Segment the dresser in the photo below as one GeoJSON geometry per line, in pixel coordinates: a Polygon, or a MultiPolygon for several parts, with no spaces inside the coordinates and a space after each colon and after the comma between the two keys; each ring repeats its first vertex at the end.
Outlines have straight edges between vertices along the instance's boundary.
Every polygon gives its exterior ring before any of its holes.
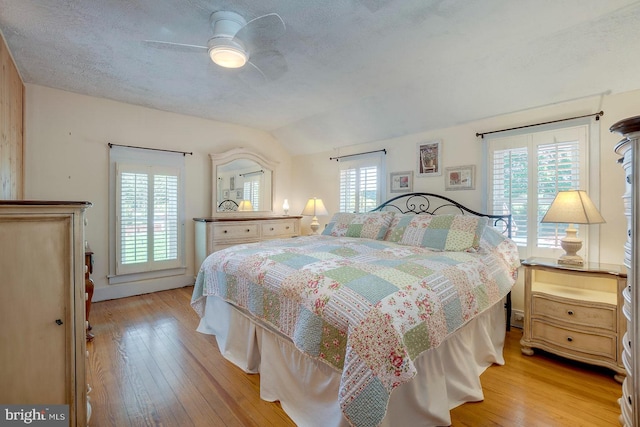
{"type": "Polygon", "coordinates": [[[195,264],[197,272],[205,258],[211,253],[237,244],[257,242],[270,239],[287,238],[298,236],[300,232],[300,224],[301,216],[249,216],[245,217],[228,217],[194,218],[195,224],[195,264]]]}
{"type": "Polygon", "coordinates": [[[87,426],[86,341],[84,247],[84,212],[92,204],[84,202],[0,201],[0,326],[0,401],[4,404],[29,405],[69,405],[69,426],[87,426]]]}
{"type": "Polygon", "coordinates": [[[538,348],[574,360],[610,368],[616,373],[616,381],[623,382],[625,373],[622,357],[623,348],[622,336],[626,328],[626,320],[622,313],[622,290],[626,285],[626,272],[623,266],[597,263],[587,263],[583,266],[575,266],[557,263],[556,259],[540,258],[530,258],[522,262],[525,276],[525,313],[522,343],[522,354],[533,355],[533,348],[538,348]]]}
{"type": "Polygon", "coordinates": [[[640,261],[640,162],[640,115],[616,122],[609,130],[622,134],[623,138],[615,147],[616,153],[621,156],[619,160],[625,172],[625,191],[622,197],[627,221],[627,231],[624,263],[628,270],[628,279],[627,286],[623,289],[624,311],[629,327],[623,339],[624,346],[623,361],[627,371],[627,375],[622,388],[622,396],[619,401],[621,408],[621,424],[628,427],[640,426],[640,398],[639,394],[640,386],[640,326],[638,322],[640,315],[640,294],[639,289],[640,261]]]}

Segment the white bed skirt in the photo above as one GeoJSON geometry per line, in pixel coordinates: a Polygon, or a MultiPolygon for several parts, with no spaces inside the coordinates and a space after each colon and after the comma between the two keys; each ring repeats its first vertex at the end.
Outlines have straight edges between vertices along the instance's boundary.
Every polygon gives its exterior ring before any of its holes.
{"type": "MultiPolygon", "coordinates": [[[[338,391],[340,383],[340,373],[329,366],[301,353],[288,339],[251,320],[237,309],[218,298],[209,296],[206,302],[206,310],[198,328],[199,332],[215,335],[220,351],[224,357],[248,373],[260,373],[260,397],[267,401],[280,401],[284,410],[297,425],[305,427],[348,427],[348,423],[341,413],[338,402],[338,391]]],[[[492,364],[505,364],[502,353],[505,336],[505,315],[502,303],[498,303],[449,337],[438,348],[429,350],[418,357],[415,363],[418,373],[414,380],[399,387],[391,395],[389,406],[381,426],[447,426],[451,424],[449,410],[463,403],[484,400],[479,375],[492,364]]]]}

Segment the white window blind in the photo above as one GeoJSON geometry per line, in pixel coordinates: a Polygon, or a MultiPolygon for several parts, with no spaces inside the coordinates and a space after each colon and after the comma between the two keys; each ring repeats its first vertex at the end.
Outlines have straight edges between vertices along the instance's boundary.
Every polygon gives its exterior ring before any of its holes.
{"type": "Polygon", "coordinates": [[[179,171],[175,171],[174,175],[154,175],[154,205],[153,210],[154,214],[153,223],[154,227],[153,236],[154,261],[178,260],[178,232],[179,226],[178,203],[178,187],[179,171]]]}
{"type": "Polygon", "coordinates": [[[110,254],[109,283],[120,283],[132,279],[131,275],[135,275],[135,280],[176,274],[176,269],[185,269],[184,249],[184,158],[173,153],[166,153],[122,147],[113,147],[110,151],[111,177],[110,194],[110,254]]]}
{"type": "Polygon", "coordinates": [[[384,172],[383,161],[384,157],[380,154],[372,155],[362,156],[356,160],[344,161],[340,161],[339,208],[340,212],[367,212],[377,207],[380,203],[384,186],[384,172]]]}
{"type": "Polygon", "coordinates": [[[537,146],[538,208],[536,221],[538,225],[537,247],[544,248],[560,248],[560,239],[565,236],[567,224],[539,223],[553,201],[557,192],[575,189],[581,189],[580,172],[580,149],[579,140],[545,144],[537,146]]]}
{"type": "Polygon", "coordinates": [[[560,247],[560,239],[564,237],[567,224],[539,223],[559,190],[587,189],[588,182],[587,177],[588,126],[584,125],[507,137],[490,139],[488,144],[489,172],[488,183],[490,208],[493,213],[500,214],[511,213],[513,221],[512,238],[520,247],[522,256],[555,256],[551,251],[560,247]]]}
{"type": "Polygon", "coordinates": [[[178,206],[179,201],[178,190],[180,171],[176,169],[139,165],[117,164],[117,214],[116,223],[117,231],[116,270],[117,274],[172,268],[180,266],[178,241],[180,225],[178,206]]]}
{"type": "Polygon", "coordinates": [[[120,257],[119,255],[120,264],[146,263],[148,259],[148,219],[149,177],[146,173],[122,172],[119,176],[120,191],[119,216],[120,257]]]}

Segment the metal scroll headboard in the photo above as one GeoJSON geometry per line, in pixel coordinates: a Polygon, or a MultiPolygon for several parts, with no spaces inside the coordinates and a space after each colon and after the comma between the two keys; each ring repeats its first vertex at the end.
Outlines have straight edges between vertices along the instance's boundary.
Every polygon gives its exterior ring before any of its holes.
{"type": "Polygon", "coordinates": [[[371,211],[391,211],[406,214],[410,213],[417,214],[449,214],[454,213],[469,214],[477,216],[490,218],[493,222],[493,226],[499,230],[508,237],[511,238],[512,222],[512,218],[511,214],[496,215],[480,213],[464,206],[456,201],[440,195],[429,193],[415,192],[417,193],[408,193],[397,196],[383,203],[371,211]]]}

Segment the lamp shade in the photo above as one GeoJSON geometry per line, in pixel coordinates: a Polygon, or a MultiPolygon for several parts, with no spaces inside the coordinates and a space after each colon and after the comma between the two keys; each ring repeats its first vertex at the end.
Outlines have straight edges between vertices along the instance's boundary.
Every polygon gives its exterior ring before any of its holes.
{"type": "Polygon", "coordinates": [[[253,211],[253,207],[251,201],[249,200],[242,200],[239,205],[238,207],[238,211],[253,211]]]}
{"type": "Polygon", "coordinates": [[[570,190],[568,191],[562,191],[558,192],[547,212],[541,220],[542,223],[556,223],[579,224],[593,224],[604,223],[605,221],[587,194],[585,190],[570,190]]]}
{"type": "Polygon", "coordinates": [[[320,215],[321,216],[328,215],[328,212],[323,203],[322,200],[314,197],[314,198],[309,199],[305,207],[302,212],[302,215],[307,216],[316,216],[320,215]]]}

